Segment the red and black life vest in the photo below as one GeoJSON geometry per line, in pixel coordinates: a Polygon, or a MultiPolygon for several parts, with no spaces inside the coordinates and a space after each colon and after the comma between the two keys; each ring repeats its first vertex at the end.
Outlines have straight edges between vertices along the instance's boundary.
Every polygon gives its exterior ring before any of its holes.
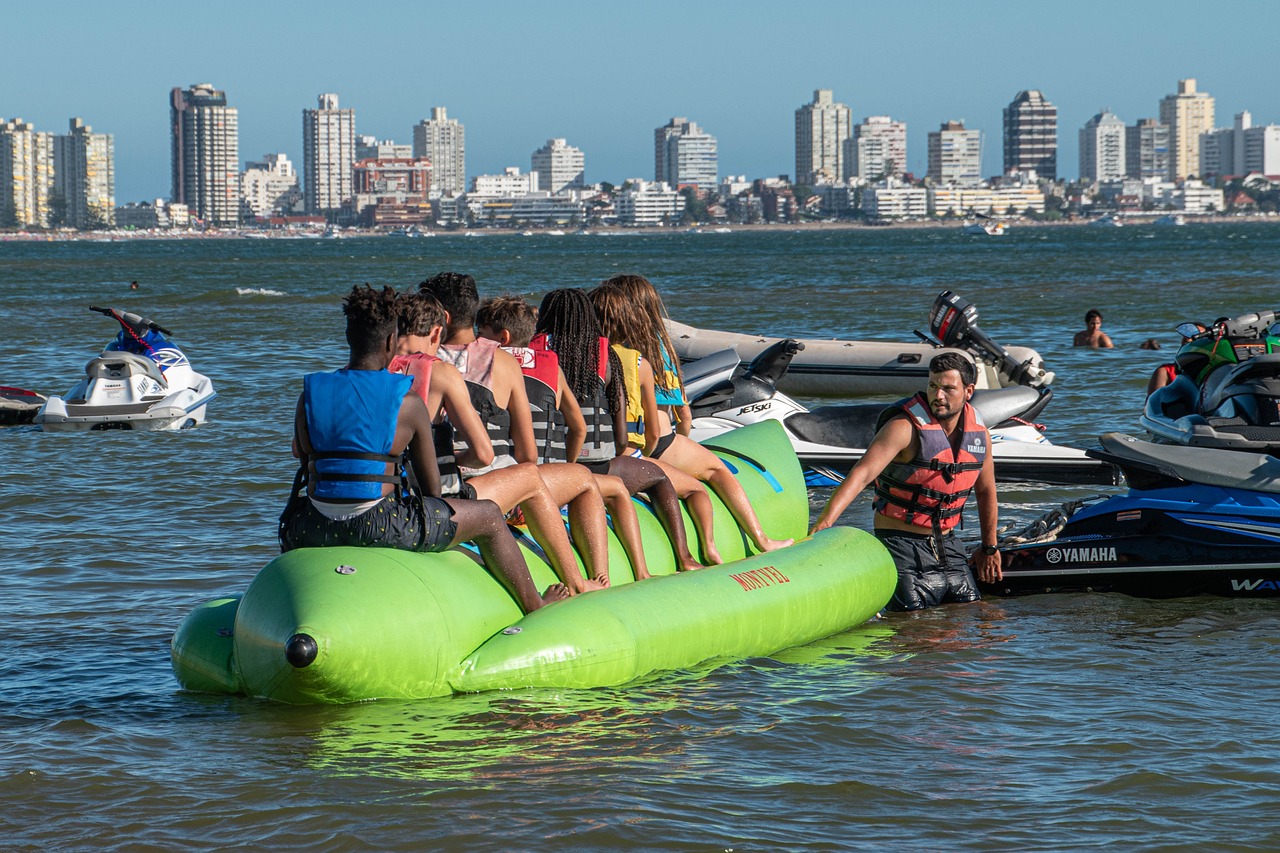
{"type": "MultiPolygon", "coordinates": [[[[613,416],[608,405],[607,384],[610,344],[606,338],[600,336],[598,343],[597,383],[593,383],[592,393],[588,399],[577,399],[586,425],[586,435],[577,461],[585,462],[610,460],[617,456],[613,416]]],[[[534,337],[530,344],[532,349],[550,351],[548,334],[543,333],[534,337]]]]}
{"type": "Polygon", "coordinates": [[[920,450],[915,458],[905,463],[891,462],[876,480],[873,509],[882,515],[917,526],[929,528],[936,534],[950,530],[959,523],[964,503],[976,482],[989,449],[989,436],[980,415],[966,402],[961,414],[959,450],[954,450],[950,438],[935,418],[923,393],[893,404],[880,415],[877,431],[894,416],[905,414],[919,438],[920,450]]]}
{"type": "Polygon", "coordinates": [[[504,347],[518,362],[524,375],[526,391],[532,415],[534,438],[540,464],[566,461],[566,431],[564,419],[557,404],[560,371],[557,354],[547,349],[531,347],[504,347]]]}

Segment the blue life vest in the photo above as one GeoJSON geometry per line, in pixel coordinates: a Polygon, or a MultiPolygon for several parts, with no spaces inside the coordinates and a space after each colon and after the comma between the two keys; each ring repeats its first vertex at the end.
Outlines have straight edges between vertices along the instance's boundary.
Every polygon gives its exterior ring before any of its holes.
{"type": "Polygon", "coordinates": [[[398,465],[400,457],[391,455],[401,405],[412,386],[412,377],[371,370],[340,370],[330,373],[313,373],[305,376],[303,398],[309,441],[315,499],[348,502],[375,500],[383,495],[383,483],[400,483],[398,466],[391,475],[386,473],[387,464],[398,465]]]}
{"type": "Polygon", "coordinates": [[[660,407],[672,406],[677,407],[683,406],[687,402],[681,386],[679,373],[671,356],[667,351],[665,345],[660,344],[660,351],[663,363],[662,367],[663,375],[661,383],[655,379],[655,390],[656,404],[660,407]],[[668,387],[663,387],[663,381],[668,387]]]}

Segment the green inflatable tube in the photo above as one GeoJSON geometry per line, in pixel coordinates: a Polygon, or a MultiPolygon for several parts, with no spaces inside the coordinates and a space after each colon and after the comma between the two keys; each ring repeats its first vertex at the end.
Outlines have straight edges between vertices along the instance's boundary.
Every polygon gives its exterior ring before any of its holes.
{"type": "MultiPolygon", "coordinates": [[[[755,555],[726,508],[714,497],[717,543],[727,564],[677,576],[671,544],[647,504],[637,501],[646,557],[655,579],[635,584],[622,547],[610,534],[610,589],[578,596],[524,616],[469,547],[433,554],[366,548],[299,549],[279,556],[262,569],[241,598],[221,598],[196,608],[176,631],[171,648],[174,670],[181,687],[195,691],[249,695],[291,703],[342,703],[381,698],[422,698],[455,693],[534,686],[587,687],[623,684],[656,672],[693,667],[704,662],[768,654],[842,632],[863,622],[889,601],[897,578],[890,556],[873,536],[851,528],[832,529],[780,551],[755,555]]],[[[779,424],[768,422],[737,430],[706,444],[734,470],[770,536],[803,538],[808,522],[808,501],[802,471],[779,424]]],[[[530,540],[524,541],[526,561],[539,589],[557,580],[530,540]]]]}

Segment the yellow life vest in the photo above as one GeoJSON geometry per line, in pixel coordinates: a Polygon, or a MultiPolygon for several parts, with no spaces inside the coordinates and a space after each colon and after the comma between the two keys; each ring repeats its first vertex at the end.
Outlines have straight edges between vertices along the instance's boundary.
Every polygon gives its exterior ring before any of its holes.
{"type": "Polygon", "coordinates": [[[617,354],[622,365],[622,375],[626,392],[626,425],[628,447],[644,448],[644,420],[639,369],[641,356],[639,351],[616,344],[611,346],[617,354]]]}

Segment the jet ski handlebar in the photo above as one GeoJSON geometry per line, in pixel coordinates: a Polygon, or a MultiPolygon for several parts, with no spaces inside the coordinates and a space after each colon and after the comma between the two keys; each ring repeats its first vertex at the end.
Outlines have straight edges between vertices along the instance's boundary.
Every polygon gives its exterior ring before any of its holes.
{"type": "Polygon", "coordinates": [[[123,312],[110,308],[104,308],[96,306],[90,306],[90,310],[115,319],[122,324],[136,330],[149,330],[158,332],[172,337],[173,333],[151,320],[131,312],[123,312]]]}

